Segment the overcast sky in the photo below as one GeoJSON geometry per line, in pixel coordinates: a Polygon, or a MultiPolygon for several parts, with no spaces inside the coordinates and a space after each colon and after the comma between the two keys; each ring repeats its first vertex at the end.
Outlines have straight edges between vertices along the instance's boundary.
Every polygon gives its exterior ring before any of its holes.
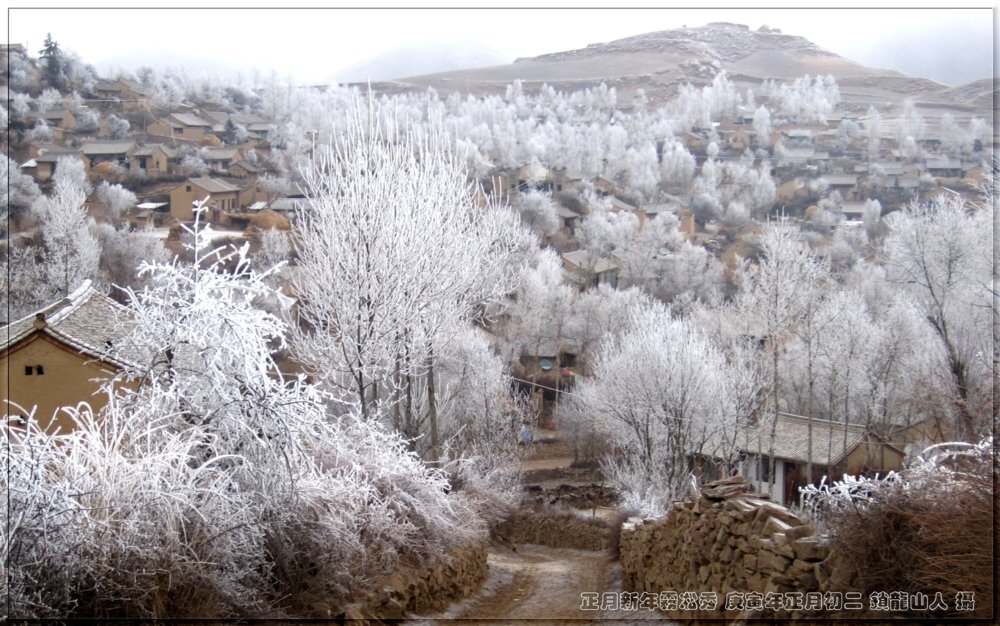
{"type": "Polygon", "coordinates": [[[102,71],[117,68],[132,70],[143,64],[185,65],[194,74],[256,69],[266,75],[273,70],[300,83],[330,82],[345,76],[347,69],[400,49],[413,51],[417,46],[467,48],[471,56],[509,62],[515,58],[577,48],[652,31],[724,21],[746,24],[755,29],[764,23],[787,34],[800,35],[829,50],[872,67],[891,68],[955,85],[994,74],[994,10],[985,3],[977,9],[898,8],[894,9],[614,9],[598,8],[528,9],[524,8],[370,9],[277,9],[246,5],[224,9],[44,8],[45,0],[34,0],[31,7],[9,9],[9,42],[26,44],[34,55],[39,50],[46,34],[102,71]]]}

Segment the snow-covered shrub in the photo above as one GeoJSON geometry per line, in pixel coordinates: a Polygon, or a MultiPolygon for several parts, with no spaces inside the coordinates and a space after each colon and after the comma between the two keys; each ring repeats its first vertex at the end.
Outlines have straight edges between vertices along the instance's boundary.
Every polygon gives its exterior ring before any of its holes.
{"type": "Polygon", "coordinates": [[[284,345],[284,323],[252,305],[269,291],[265,276],[250,269],[246,247],[230,252],[207,251],[208,233],[194,230],[195,264],[147,262],[141,268],[149,283],[140,293],[129,289],[130,317],[120,322],[132,331],[113,346],[119,358],[131,364],[107,388],[109,404],[97,414],[85,407],[69,410],[77,425],[72,432],[51,436],[32,425],[4,430],[3,482],[11,497],[0,512],[13,522],[2,530],[13,617],[325,617],[372,589],[372,583],[404,561],[417,564],[442,557],[451,544],[484,534],[482,525],[461,497],[450,495],[446,473],[426,468],[400,437],[355,414],[331,415],[328,396],[302,378],[284,378],[272,360],[271,351],[284,345]]]}

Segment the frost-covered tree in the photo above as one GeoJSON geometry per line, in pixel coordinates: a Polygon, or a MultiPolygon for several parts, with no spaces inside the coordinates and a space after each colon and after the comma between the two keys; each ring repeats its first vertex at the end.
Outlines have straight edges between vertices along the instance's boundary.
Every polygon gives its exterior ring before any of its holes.
{"type": "Polygon", "coordinates": [[[204,175],[208,170],[208,166],[204,160],[196,154],[188,154],[183,157],[177,167],[177,172],[183,176],[192,177],[196,177],[204,175]]]}
{"type": "Polygon", "coordinates": [[[677,186],[686,191],[688,186],[694,178],[696,167],[695,159],[687,150],[681,142],[676,140],[669,140],[663,147],[660,166],[662,178],[668,185],[677,186]]]}
{"type": "Polygon", "coordinates": [[[543,236],[551,236],[557,232],[561,224],[557,211],[557,206],[550,194],[538,191],[530,191],[520,194],[512,203],[514,209],[518,211],[522,221],[533,231],[543,236]]]}
{"type": "Polygon", "coordinates": [[[39,197],[32,209],[39,215],[44,247],[44,260],[47,286],[60,295],[66,295],[78,286],[83,280],[97,278],[100,249],[96,236],[91,232],[92,219],[88,217],[84,204],[89,188],[82,160],[73,157],[59,159],[53,179],[53,190],[50,197],[39,197]]]}
{"type": "Polygon", "coordinates": [[[287,262],[292,252],[292,245],[287,232],[274,228],[270,228],[262,232],[260,236],[260,247],[254,259],[256,265],[262,271],[266,268],[276,267],[279,263],[287,262]]]}
{"type": "Polygon", "coordinates": [[[107,117],[106,121],[107,129],[106,134],[109,139],[124,139],[128,136],[128,132],[130,128],[130,123],[125,119],[116,115],[112,114],[107,117]]]}
{"type": "Polygon", "coordinates": [[[638,217],[632,212],[616,212],[598,209],[593,211],[581,223],[578,236],[582,247],[590,251],[597,258],[609,258],[614,254],[622,252],[630,247],[639,230],[640,224],[638,217]]]}
{"type": "Polygon", "coordinates": [[[992,352],[993,240],[994,207],[992,197],[977,206],[969,206],[959,199],[949,198],[934,205],[913,204],[886,218],[888,232],[884,244],[888,280],[911,297],[929,321],[946,355],[947,363],[945,375],[952,385],[951,395],[959,434],[963,437],[978,437],[988,426],[990,395],[989,388],[993,380],[992,352]]]}
{"type": "Polygon", "coordinates": [[[689,322],[676,318],[663,305],[654,305],[628,320],[629,331],[602,344],[594,369],[594,376],[578,387],[581,401],[618,449],[618,455],[604,461],[605,475],[624,496],[626,505],[637,507],[646,515],[662,514],[673,499],[684,494],[693,470],[690,459],[702,455],[725,462],[735,460],[737,428],[747,417],[740,414],[739,391],[734,388],[725,354],[689,322]]]}
{"type": "Polygon", "coordinates": [[[753,118],[753,125],[757,138],[758,145],[766,147],[770,145],[770,137],[772,129],[770,111],[763,104],[754,111],[753,118]]]}
{"type": "Polygon", "coordinates": [[[10,211],[16,214],[28,209],[35,201],[41,193],[37,185],[31,177],[21,172],[16,162],[8,156],[4,155],[0,160],[0,195],[6,199],[6,205],[2,208],[4,221],[6,224],[7,212],[10,211]]]}
{"type": "Polygon", "coordinates": [[[108,206],[111,212],[111,216],[114,221],[118,221],[124,213],[137,204],[137,196],[131,191],[118,184],[114,184],[103,181],[98,186],[96,192],[97,199],[108,206]]]}
{"type": "Polygon", "coordinates": [[[53,141],[54,133],[52,129],[45,120],[39,119],[31,129],[26,133],[25,138],[29,143],[47,143],[53,141]]]}
{"type": "Polygon", "coordinates": [[[792,224],[784,220],[767,223],[760,244],[760,259],[755,272],[750,275],[738,297],[736,305],[742,320],[747,326],[745,334],[767,342],[770,363],[771,409],[775,420],[771,423],[770,444],[770,477],[774,478],[774,457],[773,452],[778,412],[781,405],[779,395],[781,387],[780,373],[781,343],[783,336],[807,320],[811,312],[823,279],[828,271],[824,262],[812,255],[792,224]]]}
{"type": "Polygon", "coordinates": [[[100,117],[99,113],[88,107],[77,113],[76,122],[74,129],[77,132],[81,132],[88,133],[97,131],[100,126],[100,117]]]}
{"type": "Polygon", "coordinates": [[[540,354],[543,346],[557,345],[563,337],[572,299],[572,290],[566,282],[560,256],[553,249],[543,248],[536,252],[525,272],[509,311],[510,322],[507,327],[507,359],[514,364],[522,354],[534,356],[540,354]]]}
{"type": "Polygon", "coordinates": [[[867,133],[867,143],[869,158],[874,159],[878,158],[880,151],[882,127],[882,119],[878,110],[871,106],[867,113],[866,127],[867,133]]]}
{"type": "Polygon", "coordinates": [[[144,261],[149,263],[166,262],[170,256],[161,239],[152,229],[144,230],[131,230],[126,226],[117,228],[110,224],[102,223],[97,225],[96,234],[101,251],[100,266],[103,276],[103,282],[113,287],[111,295],[118,297],[123,295],[121,290],[129,288],[140,289],[146,282],[139,275],[139,268],[144,261]]]}
{"type": "Polygon", "coordinates": [[[476,205],[459,156],[453,152],[439,127],[418,128],[397,123],[384,109],[355,100],[352,115],[332,145],[318,148],[303,172],[311,206],[297,213],[300,311],[310,330],[297,331],[293,345],[297,356],[368,417],[381,402],[399,402],[399,395],[413,384],[427,383],[431,448],[440,444],[435,417],[434,354],[453,332],[508,293],[516,282],[509,260],[518,245],[521,232],[512,213],[490,203],[481,208],[476,205]],[[377,396],[382,385],[390,388],[390,398],[377,396]]]}
{"type": "Polygon", "coordinates": [[[219,618],[236,615],[321,617],[374,590],[374,583],[403,563],[427,565],[459,540],[480,534],[482,526],[461,496],[449,495],[446,476],[423,466],[399,438],[351,415],[329,414],[325,396],[301,378],[283,378],[270,354],[284,340],[284,324],[252,304],[270,291],[262,275],[250,271],[245,247],[228,253],[207,250],[207,233],[195,233],[195,264],[157,263],[143,265],[150,285],[140,292],[131,291],[128,313],[120,320],[126,335],[113,347],[127,365],[107,391],[108,405],[97,415],[85,406],[65,409],[77,421],[75,431],[57,436],[39,431],[32,418],[27,427],[2,429],[4,502],[3,556],[8,568],[9,618],[41,618],[103,615],[147,619],[189,616],[192,610],[219,618]]]}

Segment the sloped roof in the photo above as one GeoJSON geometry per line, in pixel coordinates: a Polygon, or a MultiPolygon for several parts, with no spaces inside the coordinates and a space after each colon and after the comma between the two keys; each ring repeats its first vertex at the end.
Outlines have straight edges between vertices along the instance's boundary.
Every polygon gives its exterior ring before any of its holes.
{"type": "Polygon", "coordinates": [[[202,111],[202,115],[206,118],[218,123],[224,124],[230,118],[230,114],[223,111],[202,111]]]}
{"type": "Polygon", "coordinates": [[[95,91],[120,92],[121,90],[119,86],[115,84],[105,80],[99,80],[94,83],[93,90],[95,91]]]}
{"type": "Polygon", "coordinates": [[[858,180],[857,175],[837,174],[830,174],[822,177],[830,186],[853,186],[857,184],[858,180]]]}
{"type": "Polygon", "coordinates": [[[222,147],[220,148],[208,148],[204,149],[206,160],[231,160],[237,157],[239,153],[238,148],[230,147],[222,147]]]}
{"type": "Polygon", "coordinates": [[[133,156],[152,156],[154,152],[158,149],[164,152],[169,158],[170,154],[166,147],[160,144],[152,144],[148,145],[138,146],[131,150],[130,155],[133,156]]]}
{"type": "Polygon", "coordinates": [[[48,120],[55,119],[61,119],[70,111],[66,109],[53,109],[45,112],[42,116],[43,118],[48,120]]]}
{"type": "Polygon", "coordinates": [[[619,269],[619,265],[612,260],[597,256],[589,251],[584,249],[563,253],[562,256],[564,261],[579,269],[597,274],[612,270],[619,269]]]}
{"type": "Polygon", "coordinates": [[[240,167],[249,173],[257,173],[263,170],[258,166],[245,160],[241,160],[234,164],[234,166],[238,166],[240,167]]]}
{"type": "Polygon", "coordinates": [[[74,149],[66,149],[64,150],[52,150],[38,155],[35,159],[36,163],[50,163],[55,162],[62,158],[69,157],[77,157],[81,156],[81,151],[74,149]]]}
{"type": "Polygon", "coordinates": [[[3,352],[7,351],[36,332],[41,332],[69,346],[90,357],[120,367],[125,367],[128,363],[121,356],[110,354],[115,343],[129,332],[133,323],[129,310],[93,288],[91,281],[87,280],[66,297],[18,320],[14,321],[2,328],[3,352]]]}
{"type": "MultiPolygon", "coordinates": [[[[807,462],[809,458],[809,433],[810,421],[812,428],[812,463],[823,465],[838,463],[867,438],[869,433],[863,425],[849,424],[783,413],[779,413],[775,430],[774,457],[797,462],[807,462]]],[[[767,421],[762,424],[748,428],[746,432],[738,435],[738,445],[749,454],[768,455],[770,450],[771,422],[767,421]]]]}
{"type": "Polygon", "coordinates": [[[173,113],[170,117],[183,125],[193,127],[211,127],[212,124],[194,114],[186,113],[173,113]]]}
{"type": "Polygon", "coordinates": [[[111,141],[109,142],[89,142],[85,143],[81,146],[81,150],[85,155],[125,154],[135,146],[135,143],[131,141],[111,141]]]}
{"type": "Polygon", "coordinates": [[[227,192],[240,191],[240,188],[220,179],[210,178],[191,178],[187,180],[193,184],[210,193],[223,193],[227,192]]]}

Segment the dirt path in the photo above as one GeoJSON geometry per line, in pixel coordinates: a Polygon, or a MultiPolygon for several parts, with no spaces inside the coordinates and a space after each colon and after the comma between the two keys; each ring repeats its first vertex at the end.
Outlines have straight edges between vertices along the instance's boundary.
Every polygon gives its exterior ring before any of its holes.
{"type": "MultiPolygon", "coordinates": [[[[662,614],[645,611],[609,611],[581,609],[583,592],[621,592],[621,567],[609,550],[595,551],[560,548],[529,544],[518,544],[515,550],[495,542],[490,547],[488,556],[489,574],[480,590],[438,614],[415,617],[405,622],[413,626],[425,626],[440,620],[470,624],[519,624],[531,619],[531,626],[549,624],[585,624],[603,620],[615,620],[616,624],[649,624],[649,620],[662,620],[662,614]]],[[[571,482],[572,449],[558,439],[556,431],[540,431],[528,458],[521,462],[522,470],[540,475],[552,472],[551,480],[529,481],[535,484],[571,482]]],[[[615,510],[600,506],[602,514],[615,515],[615,510]]]]}
{"type": "Polygon", "coordinates": [[[430,624],[435,620],[456,620],[470,624],[488,620],[490,624],[515,623],[532,620],[531,624],[585,624],[596,620],[613,619],[619,624],[638,623],[662,617],[656,613],[581,610],[581,592],[621,591],[620,568],[609,552],[551,548],[537,545],[519,544],[516,551],[500,546],[491,547],[489,555],[489,575],[481,590],[440,614],[415,618],[408,623],[414,625],[430,624]]]}

